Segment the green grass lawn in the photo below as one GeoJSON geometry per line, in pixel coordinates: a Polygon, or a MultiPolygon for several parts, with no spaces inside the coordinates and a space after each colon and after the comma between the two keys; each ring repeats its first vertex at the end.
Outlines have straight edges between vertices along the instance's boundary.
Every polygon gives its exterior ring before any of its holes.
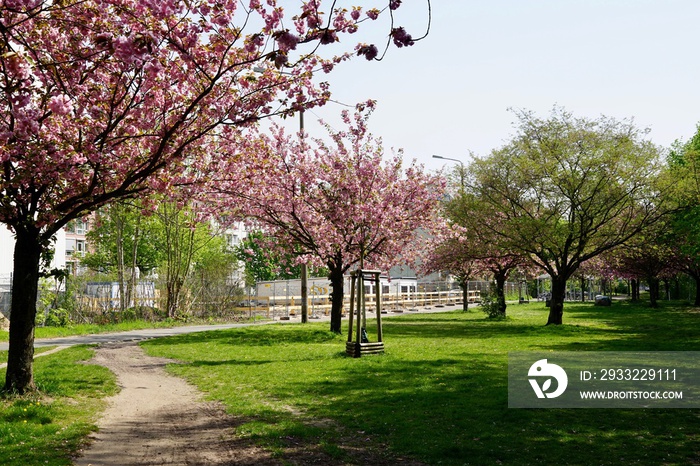
{"type": "Polygon", "coordinates": [[[141,343],[150,354],[178,359],[188,364],[169,366],[169,370],[190,380],[214,399],[222,400],[230,412],[243,420],[238,432],[283,455],[286,447],[301,443],[341,459],[349,453],[334,445],[350,442],[379,450],[387,448],[396,456],[410,456],[434,465],[533,464],[698,464],[700,460],[700,419],[698,410],[621,409],[508,409],[507,404],[507,352],[532,350],[607,351],[700,350],[700,313],[687,307],[665,303],[661,309],[616,302],[609,308],[567,303],[563,326],[545,326],[547,311],[542,303],[509,306],[507,321],[488,321],[480,311],[405,316],[384,320],[386,354],[355,359],[344,357],[344,337],[327,332],[327,323],[246,328],[171,337],[141,343]]]}
{"type": "MultiPolygon", "coordinates": [[[[35,360],[35,381],[40,391],[32,396],[0,398],[0,464],[7,466],[55,465],[72,465],[71,456],[76,452],[89,433],[95,430],[95,423],[105,406],[104,397],[117,392],[115,378],[109,370],[100,366],[78,364],[92,357],[92,350],[86,347],[73,347],[35,360]]],[[[4,383],[6,369],[0,369],[0,378],[4,383]]]]}

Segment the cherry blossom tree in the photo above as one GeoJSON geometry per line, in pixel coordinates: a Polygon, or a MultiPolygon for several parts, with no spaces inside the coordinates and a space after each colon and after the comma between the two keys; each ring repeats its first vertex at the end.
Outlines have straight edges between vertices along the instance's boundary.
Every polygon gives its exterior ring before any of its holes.
{"type": "Polygon", "coordinates": [[[227,164],[215,171],[226,176],[214,180],[213,186],[219,193],[218,202],[230,211],[253,220],[272,240],[269,249],[296,255],[299,261],[328,268],[332,287],[331,332],[341,332],[344,274],[353,267],[386,269],[402,260],[409,262],[408,252],[412,243],[425,241],[420,229],[429,229],[437,220],[439,197],[443,192],[440,178],[427,174],[416,162],[404,167],[401,150],[393,157],[386,156],[381,141],[368,132],[367,120],[374,106],[373,102],[359,105],[353,119],[347,110],[342,114],[347,130],[337,131],[326,125],[330,141],[287,135],[281,127],[273,127],[271,136],[263,135],[254,140],[250,138],[248,149],[230,157],[227,164]],[[257,157],[253,170],[260,175],[242,191],[237,183],[242,171],[251,170],[250,162],[242,163],[249,155],[262,153],[264,157],[257,157]]]}
{"type": "Polygon", "coordinates": [[[408,46],[417,40],[393,22],[401,1],[368,2],[367,9],[343,7],[339,1],[313,0],[282,5],[275,1],[201,0],[194,2],[179,0],[2,0],[0,11],[0,161],[2,165],[2,186],[0,190],[0,220],[16,234],[9,351],[5,390],[23,392],[33,389],[32,359],[37,292],[41,258],[51,247],[51,240],[63,225],[115,199],[139,196],[148,191],[164,191],[174,184],[188,183],[190,177],[204,170],[217,154],[208,149],[213,135],[233,140],[239,129],[265,116],[288,113],[324,103],[329,97],[329,84],[312,80],[314,71],[330,72],[336,64],[355,55],[377,59],[377,46],[360,44],[343,52],[334,46],[324,59],[322,46],[338,42],[340,37],[355,32],[364,21],[388,16],[391,41],[398,46],[408,46]],[[254,72],[256,66],[266,69],[262,74],[254,72]]]}
{"type": "Polygon", "coordinates": [[[425,250],[425,257],[421,258],[419,269],[422,274],[429,274],[435,272],[447,272],[454,277],[462,290],[463,304],[463,311],[467,312],[469,308],[469,290],[468,285],[469,281],[481,275],[482,270],[469,252],[473,249],[468,246],[471,238],[467,232],[458,233],[447,226],[447,232],[437,234],[431,239],[430,244],[425,250]]]}
{"type": "Polygon", "coordinates": [[[517,268],[523,268],[528,262],[526,256],[502,241],[500,236],[494,233],[496,229],[495,225],[502,222],[503,217],[495,215],[489,203],[479,197],[478,193],[469,190],[466,183],[470,176],[464,165],[459,164],[451,175],[451,194],[443,204],[443,214],[449,226],[441,238],[436,238],[438,242],[426,264],[434,271],[446,270],[461,276],[467,271],[494,278],[493,289],[496,299],[496,306],[494,316],[506,316],[505,284],[511,272],[517,268]],[[492,228],[485,228],[484,224],[490,224],[492,228]]]}
{"type": "MultiPolygon", "coordinates": [[[[467,286],[468,280],[476,276],[488,276],[493,278],[493,290],[496,297],[497,309],[496,316],[506,316],[505,284],[513,270],[520,269],[524,272],[528,264],[527,258],[517,252],[511,252],[500,247],[495,237],[489,236],[490,230],[478,228],[478,212],[473,211],[465,218],[454,217],[449,220],[455,222],[450,225],[447,233],[435,238],[435,242],[422,267],[423,271],[447,271],[456,277],[463,291],[464,302],[463,309],[468,311],[468,293],[467,286]]],[[[448,213],[455,210],[455,205],[447,209],[448,213]]],[[[461,199],[453,199],[451,203],[461,199]]]]}
{"type": "Polygon", "coordinates": [[[651,228],[612,251],[607,255],[614,265],[614,269],[619,276],[637,280],[644,279],[649,287],[650,307],[657,308],[660,295],[660,278],[674,276],[678,271],[674,247],[665,240],[664,235],[665,226],[655,228],[651,228]]]}

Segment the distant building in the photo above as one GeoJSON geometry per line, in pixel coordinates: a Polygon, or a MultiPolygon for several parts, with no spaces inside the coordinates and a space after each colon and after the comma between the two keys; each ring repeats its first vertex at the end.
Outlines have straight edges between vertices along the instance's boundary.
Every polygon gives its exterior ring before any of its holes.
{"type": "MultiPolygon", "coordinates": [[[[269,298],[273,300],[283,301],[294,298],[297,302],[301,296],[301,279],[290,279],[288,280],[266,281],[256,283],[257,298],[269,298]]],[[[403,295],[416,293],[418,289],[418,280],[414,277],[410,278],[402,277],[390,278],[386,275],[381,275],[380,280],[381,290],[384,295],[391,294],[399,294],[403,295]]],[[[324,277],[308,278],[308,293],[310,300],[315,301],[328,300],[329,295],[332,291],[330,280],[324,277]]],[[[344,293],[349,296],[350,290],[350,276],[345,276],[344,293]]],[[[374,284],[366,282],[365,287],[367,295],[375,293],[374,284]]]]}
{"type": "MultiPolygon", "coordinates": [[[[15,239],[13,233],[5,228],[0,228],[0,312],[6,316],[9,316],[9,312],[14,256],[15,239]]],[[[66,266],[66,234],[63,229],[58,232],[54,243],[55,251],[50,267],[53,269],[64,269],[66,266]]]]}
{"type": "Polygon", "coordinates": [[[91,214],[83,218],[73,220],[69,222],[65,229],[65,239],[66,267],[69,273],[73,275],[78,275],[85,271],[85,267],[80,264],[80,261],[88,250],[87,234],[93,226],[95,219],[95,215],[91,214]]]}

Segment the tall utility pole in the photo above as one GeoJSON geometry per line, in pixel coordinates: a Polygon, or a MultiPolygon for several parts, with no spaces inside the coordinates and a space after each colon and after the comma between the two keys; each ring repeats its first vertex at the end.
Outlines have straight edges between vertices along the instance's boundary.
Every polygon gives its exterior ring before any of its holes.
{"type": "MultiPolygon", "coordinates": [[[[301,265],[301,323],[307,323],[308,319],[308,267],[306,262],[301,265]]],[[[302,135],[304,131],[304,111],[303,109],[299,112],[300,122],[300,135],[302,135]]]]}
{"type": "MultiPolygon", "coordinates": [[[[308,265],[305,263],[301,265],[301,319],[302,323],[307,323],[308,319],[308,265]]],[[[300,132],[300,138],[302,137],[304,130],[304,111],[302,108],[299,112],[300,124],[299,128],[300,132]]],[[[258,73],[262,73],[266,70],[261,67],[257,66],[252,69],[258,73]]],[[[282,74],[290,75],[292,73],[287,73],[282,71],[278,71],[282,74]]]]}

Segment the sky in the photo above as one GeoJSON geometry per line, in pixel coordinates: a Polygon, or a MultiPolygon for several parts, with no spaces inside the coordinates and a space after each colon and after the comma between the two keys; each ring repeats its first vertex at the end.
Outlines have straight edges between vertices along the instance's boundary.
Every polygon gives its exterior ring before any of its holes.
{"type": "MultiPolygon", "coordinates": [[[[468,162],[470,153],[483,156],[506,143],[515,134],[513,109],[533,111],[538,117],[547,117],[554,106],[560,106],[577,116],[595,118],[603,115],[620,119],[633,118],[637,127],[650,129],[649,139],[667,149],[676,139],[690,139],[700,121],[700,0],[432,0],[432,27],[427,38],[406,49],[391,48],[382,62],[367,62],[363,57],[344,64],[323,79],[329,80],[334,99],[350,104],[369,99],[378,100],[378,107],[369,123],[371,132],[382,138],[387,148],[404,148],[406,160],[415,159],[429,169],[451,168],[452,162],[431,158],[435,154],[468,162]]],[[[404,0],[396,19],[415,37],[423,34],[428,17],[425,0],[404,0]]],[[[320,117],[334,124],[342,107],[332,103],[307,113],[305,124],[310,135],[324,131],[313,121],[320,117]]],[[[380,41],[386,29],[372,31],[380,41]]]]}

